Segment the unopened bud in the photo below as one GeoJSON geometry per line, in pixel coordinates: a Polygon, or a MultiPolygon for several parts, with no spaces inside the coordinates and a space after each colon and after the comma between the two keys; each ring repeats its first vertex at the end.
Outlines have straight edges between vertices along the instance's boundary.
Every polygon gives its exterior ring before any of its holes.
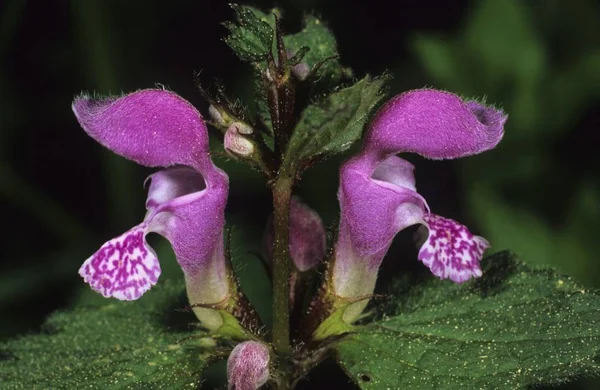
{"type": "MultiPolygon", "coordinates": [[[[310,68],[307,63],[303,62],[299,62],[291,67],[291,72],[294,77],[299,81],[303,81],[307,78],[310,73],[310,68]]],[[[293,49],[287,49],[287,55],[288,59],[292,59],[296,53],[293,49]]],[[[305,53],[305,51],[302,52],[305,53]]]]}
{"type": "Polygon", "coordinates": [[[270,351],[266,345],[260,342],[254,341],[248,341],[238,344],[232,351],[227,362],[228,390],[256,390],[266,383],[269,378],[270,351]]]}
{"type": "Polygon", "coordinates": [[[294,77],[300,81],[304,81],[307,78],[310,73],[310,69],[307,63],[301,62],[291,68],[291,72],[294,77]]]}
{"type": "Polygon", "coordinates": [[[219,126],[226,127],[227,123],[223,117],[221,113],[215,106],[211,105],[209,107],[209,115],[212,120],[213,121],[219,126]]]}
{"type": "MultiPolygon", "coordinates": [[[[290,256],[299,271],[303,272],[311,269],[318,265],[324,258],[326,249],[326,232],[322,221],[319,214],[304,203],[298,197],[294,196],[291,200],[290,206],[289,223],[289,248],[290,256]]],[[[274,235],[272,218],[270,218],[265,236],[265,242],[267,257],[272,260],[273,243],[274,235]]]]}
{"type": "Polygon", "coordinates": [[[224,137],[224,146],[227,151],[239,156],[250,156],[254,151],[254,143],[244,136],[252,133],[252,128],[242,123],[236,122],[229,127],[224,137]]]}

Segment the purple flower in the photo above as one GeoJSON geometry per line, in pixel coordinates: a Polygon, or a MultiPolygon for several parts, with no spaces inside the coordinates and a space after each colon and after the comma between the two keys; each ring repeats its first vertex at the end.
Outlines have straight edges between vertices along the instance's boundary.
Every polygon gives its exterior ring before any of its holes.
{"type": "Polygon", "coordinates": [[[227,363],[228,390],[255,390],[259,388],[268,381],[270,373],[269,367],[270,361],[270,353],[268,348],[265,344],[255,341],[247,341],[236,345],[229,357],[227,363]]]}
{"type": "Polygon", "coordinates": [[[467,228],[454,221],[431,213],[425,199],[416,192],[412,165],[394,154],[406,152],[416,153],[430,159],[451,159],[475,154],[494,148],[503,137],[503,127],[506,117],[502,112],[473,101],[463,102],[458,96],[445,92],[427,89],[406,92],[393,98],[380,109],[370,126],[361,152],[341,167],[339,194],[341,217],[332,273],[333,291],[335,295],[352,300],[363,300],[348,307],[343,316],[346,322],[354,321],[367,304],[367,298],[373,292],[379,267],[395,235],[408,226],[421,223],[421,246],[418,257],[437,277],[460,283],[481,275],[480,260],[489,243],[484,239],[470,233],[467,228]]]}
{"type": "MultiPolygon", "coordinates": [[[[301,272],[307,271],[317,266],[324,259],[326,251],[326,232],[321,218],[318,213],[308,206],[298,196],[292,196],[290,204],[289,225],[289,254],[297,270],[301,272]]],[[[274,235],[273,218],[271,214],[268,220],[264,240],[266,256],[268,261],[272,261],[273,255],[273,245],[274,235]]]]}
{"type": "Polygon", "coordinates": [[[115,153],[145,166],[166,168],[150,176],[150,182],[146,204],[147,212],[143,221],[122,235],[107,242],[83,264],[79,273],[92,288],[106,297],[114,297],[121,300],[136,300],[156,283],[161,271],[156,254],[146,243],[145,236],[151,232],[156,232],[170,241],[185,276],[190,302],[214,304],[227,298],[229,287],[223,244],[224,210],[228,194],[228,176],[213,164],[210,158],[206,125],[198,111],[188,102],[174,93],[158,89],[146,89],[116,98],[94,99],[84,95],[74,100],[73,110],[82,127],[90,136],[115,153]]]}

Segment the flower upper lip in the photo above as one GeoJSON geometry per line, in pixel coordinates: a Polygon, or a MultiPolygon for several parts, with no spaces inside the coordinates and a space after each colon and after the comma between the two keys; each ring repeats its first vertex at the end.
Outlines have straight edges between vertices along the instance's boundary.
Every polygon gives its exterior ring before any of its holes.
{"type": "Polygon", "coordinates": [[[371,124],[365,140],[364,151],[374,156],[380,161],[389,155],[406,152],[416,153],[430,159],[452,159],[480,153],[493,148],[500,142],[504,133],[503,127],[507,117],[502,111],[473,101],[464,102],[456,95],[447,92],[430,89],[419,89],[405,92],[389,100],[377,113],[371,124]]]}

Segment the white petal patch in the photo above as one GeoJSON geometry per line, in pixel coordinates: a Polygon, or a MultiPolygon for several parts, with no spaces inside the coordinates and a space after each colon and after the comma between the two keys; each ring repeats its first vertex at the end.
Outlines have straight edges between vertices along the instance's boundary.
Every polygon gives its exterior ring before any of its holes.
{"type": "Polygon", "coordinates": [[[155,285],[161,272],[158,260],[153,250],[145,242],[146,224],[140,224],[122,235],[107,242],[93,255],[85,261],[78,272],[90,286],[105,297],[112,297],[122,300],[136,300],[154,285],[155,285]]]}
{"type": "Polygon", "coordinates": [[[419,251],[418,258],[431,270],[433,274],[442,279],[448,278],[457,283],[462,283],[472,278],[481,276],[482,272],[479,264],[485,250],[491,246],[483,237],[475,236],[464,226],[455,221],[432,214],[423,217],[429,231],[428,237],[419,251]]]}

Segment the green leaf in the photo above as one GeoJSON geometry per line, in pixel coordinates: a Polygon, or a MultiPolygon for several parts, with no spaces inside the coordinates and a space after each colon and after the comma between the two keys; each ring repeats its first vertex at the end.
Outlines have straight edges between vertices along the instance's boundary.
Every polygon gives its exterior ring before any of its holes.
{"type": "Polygon", "coordinates": [[[600,373],[600,297],[597,291],[585,290],[568,278],[560,276],[550,270],[529,268],[508,252],[502,252],[484,259],[484,275],[481,279],[461,285],[433,279],[408,288],[402,299],[394,303],[395,314],[368,325],[343,339],[336,346],[340,364],[362,389],[483,389],[514,389],[542,383],[557,383],[572,377],[600,373]]]}
{"type": "Polygon", "coordinates": [[[202,337],[206,334],[189,326],[197,323],[193,314],[179,311],[187,304],[182,283],[167,282],[157,285],[139,300],[134,302],[119,302],[112,299],[102,306],[80,308],[72,311],[53,314],[45,324],[41,333],[23,337],[0,344],[0,382],[3,388],[44,389],[55,388],[88,388],[95,389],[156,388],[166,385],[170,388],[196,388],[199,384],[201,371],[210,361],[210,357],[215,351],[213,338],[202,337]]]}
{"type": "Polygon", "coordinates": [[[381,91],[387,77],[383,77],[373,80],[368,76],[352,86],[338,90],[322,101],[307,107],[303,112],[291,138],[285,158],[284,165],[294,171],[320,156],[334,154],[345,151],[357,140],[361,137],[364,126],[373,108],[383,97],[381,91]]]}
{"type": "Polygon", "coordinates": [[[281,19],[282,17],[282,11],[277,8],[273,8],[268,12],[264,12],[260,9],[252,6],[243,6],[250,10],[262,21],[267,23],[274,31],[275,29],[275,16],[281,19]]]}
{"type": "Polygon", "coordinates": [[[305,47],[311,49],[303,56],[303,61],[312,69],[320,62],[325,61],[320,68],[318,75],[330,85],[337,83],[345,73],[338,59],[333,57],[338,56],[337,45],[334,37],[330,30],[326,27],[322,20],[312,15],[307,15],[304,20],[304,26],[301,32],[292,35],[288,35],[283,37],[286,48],[290,49],[295,53],[305,47]]]}
{"type": "Polygon", "coordinates": [[[311,49],[303,45],[288,61],[288,63],[292,66],[294,66],[302,62],[306,55],[310,50],[311,49]]]}
{"type": "Polygon", "coordinates": [[[251,61],[256,62],[265,59],[272,49],[274,32],[270,25],[259,17],[264,15],[257,16],[250,7],[246,7],[233,4],[231,6],[236,13],[239,23],[226,22],[225,25],[230,31],[230,35],[224,40],[238,56],[242,61],[251,61]]]}

